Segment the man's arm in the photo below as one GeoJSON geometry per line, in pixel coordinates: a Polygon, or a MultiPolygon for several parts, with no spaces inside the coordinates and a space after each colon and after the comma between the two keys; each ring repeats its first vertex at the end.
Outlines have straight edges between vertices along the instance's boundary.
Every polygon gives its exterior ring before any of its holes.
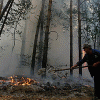
{"type": "Polygon", "coordinates": [[[85,61],[86,63],[86,56],[88,55],[85,54],[84,58],[78,62],[73,66],[70,68],[72,69],[83,64],[85,61]]]}

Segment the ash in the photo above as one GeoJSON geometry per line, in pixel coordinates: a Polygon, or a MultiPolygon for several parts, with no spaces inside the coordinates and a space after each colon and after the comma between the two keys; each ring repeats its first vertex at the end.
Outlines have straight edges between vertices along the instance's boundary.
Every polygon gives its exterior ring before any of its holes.
{"type": "Polygon", "coordinates": [[[40,82],[38,79],[33,79],[23,76],[12,76],[10,77],[0,77],[0,99],[7,100],[59,100],[57,99],[61,100],[65,100],[69,99],[71,100],[71,99],[73,100],[73,98],[77,98],[77,100],[80,100],[80,98],[85,98],[82,100],[86,100],[86,98],[91,98],[87,100],[92,100],[93,96],[93,87],[89,86],[90,85],[85,85],[78,83],[73,83],[73,80],[64,78],[60,79],[51,79],[49,80],[48,78],[43,80],[41,78],[40,82]]]}

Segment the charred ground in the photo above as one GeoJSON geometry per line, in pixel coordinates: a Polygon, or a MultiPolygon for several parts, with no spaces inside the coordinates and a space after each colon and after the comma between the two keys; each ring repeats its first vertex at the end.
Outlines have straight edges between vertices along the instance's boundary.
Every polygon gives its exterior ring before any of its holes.
{"type": "Polygon", "coordinates": [[[6,77],[0,77],[0,100],[81,100],[79,99],[86,100],[92,100],[94,95],[94,91],[93,87],[87,85],[77,84],[79,83],[71,85],[67,83],[66,83],[62,85],[58,82],[54,84],[52,84],[49,82],[43,84],[43,83],[38,82],[35,80],[25,77],[13,76],[15,77],[4,78],[6,77]]]}

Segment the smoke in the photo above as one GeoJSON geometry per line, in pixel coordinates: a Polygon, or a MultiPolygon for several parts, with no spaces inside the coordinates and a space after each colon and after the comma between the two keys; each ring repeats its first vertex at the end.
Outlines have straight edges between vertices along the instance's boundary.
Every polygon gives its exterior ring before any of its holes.
{"type": "MultiPolygon", "coordinates": [[[[68,85],[69,84],[71,86],[77,85],[76,86],[78,85],[79,87],[79,85],[84,86],[89,86],[94,87],[94,83],[93,78],[89,78],[83,75],[84,76],[78,75],[79,76],[71,75],[70,76],[70,71],[56,71],[56,72],[52,70],[56,69],[60,69],[58,67],[50,66],[48,66],[46,70],[46,76],[44,79],[43,74],[45,73],[43,73],[40,75],[36,74],[36,72],[34,78],[38,80],[40,83],[45,84],[49,83],[53,85],[58,86],[58,83],[60,87],[66,85],[67,84],[68,85]]],[[[45,69],[41,69],[41,70],[45,72],[45,69]]]]}
{"type": "Polygon", "coordinates": [[[56,79],[52,78],[52,75],[48,77],[45,77],[47,78],[43,80],[43,84],[44,82],[45,84],[49,82],[49,83],[54,85],[58,85],[59,82],[60,86],[64,86],[65,84],[69,84],[70,86],[77,85],[89,86],[94,87],[94,83],[92,78],[92,80],[88,79],[85,78],[81,76],[79,77],[70,76],[66,78],[61,77],[63,78],[61,78],[57,77],[56,79]]]}
{"type": "MultiPolygon", "coordinates": [[[[50,73],[49,70],[51,69],[47,69],[46,77],[44,80],[41,75],[40,77],[37,73],[37,72],[36,68],[35,71],[34,75],[31,75],[31,70],[30,66],[22,65],[19,66],[20,61],[22,60],[20,57],[20,53],[31,56],[32,55],[34,38],[36,32],[37,20],[38,16],[40,12],[41,6],[41,0],[32,0],[33,5],[37,5],[35,10],[31,12],[35,13],[27,16],[30,16],[30,20],[29,18],[27,22],[26,29],[24,26],[26,26],[22,22],[24,28],[23,29],[24,39],[22,40],[20,38],[17,34],[16,37],[16,43],[13,53],[12,51],[12,47],[13,41],[11,41],[12,37],[10,34],[9,39],[8,39],[7,35],[2,35],[0,43],[0,46],[10,45],[2,52],[2,54],[0,50],[0,76],[17,75],[24,75],[38,80],[43,83],[45,83],[49,82],[52,84],[57,84],[58,82],[62,85],[66,83],[71,84],[69,85],[78,84],[76,83],[80,84],[93,86],[93,79],[91,78],[90,77],[88,70],[86,69],[83,70],[83,76],[80,76],[79,78],[78,70],[75,70],[73,76],[74,77],[70,76],[70,71],[55,72],[50,73]],[[24,42],[24,46],[23,44],[21,49],[21,45],[22,41],[24,42]],[[24,30],[25,28],[25,32],[24,30]]],[[[56,41],[57,34],[55,33],[50,33],[50,37],[49,35],[50,40],[49,45],[48,60],[48,64],[53,66],[57,66],[56,68],[67,68],[64,66],[58,66],[60,65],[69,65],[70,60],[69,56],[70,52],[69,41],[70,40],[69,35],[69,31],[66,31],[66,28],[64,28],[64,24],[60,24],[60,19],[59,21],[57,16],[55,17],[57,21],[52,20],[55,24],[56,22],[56,27],[51,26],[50,29],[50,31],[56,31],[58,34],[58,38],[56,41]]],[[[59,12],[63,13],[62,15],[64,15],[65,12],[63,11],[65,10],[60,8],[63,7],[64,9],[63,5],[64,2],[69,5],[69,4],[68,0],[64,0],[64,1],[62,4],[61,0],[56,0],[56,3],[54,3],[56,14],[58,14],[59,16],[59,12]]],[[[78,59],[78,52],[77,41],[78,43],[77,37],[77,33],[75,29],[74,32],[74,39],[73,43],[74,49],[74,55],[73,59],[75,64],[78,59]]],[[[29,59],[29,64],[31,61],[31,59],[29,59]]],[[[62,23],[64,20],[62,21],[61,19],[62,23]]],[[[67,21],[66,24],[68,24],[67,21]]],[[[70,66],[66,67],[69,68],[69,67],[70,66]]],[[[65,16],[60,16],[63,17],[65,16]]],[[[37,67],[36,65],[35,68],[37,67]]]]}
{"type": "Polygon", "coordinates": [[[49,76],[48,78],[48,76],[45,78],[37,77],[33,77],[33,79],[35,79],[41,83],[39,84],[48,84],[48,83],[53,86],[62,87],[66,85],[68,85],[72,87],[75,86],[89,86],[94,87],[94,83],[92,78],[92,80],[88,79],[86,79],[83,77],[82,76],[78,77],[73,77],[75,76],[71,77],[73,76],[69,76],[66,78],[61,78],[57,77],[55,78],[51,76],[53,75],[49,76]]]}

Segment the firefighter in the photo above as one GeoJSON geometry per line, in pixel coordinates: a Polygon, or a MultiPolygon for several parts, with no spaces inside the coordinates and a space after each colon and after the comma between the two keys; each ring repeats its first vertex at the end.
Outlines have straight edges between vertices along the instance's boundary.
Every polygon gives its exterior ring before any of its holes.
{"type": "Polygon", "coordinates": [[[92,65],[88,67],[89,72],[90,72],[92,78],[93,76],[94,80],[94,87],[95,93],[94,93],[96,97],[98,97],[100,100],[100,51],[96,50],[97,49],[92,49],[91,45],[85,44],[84,43],[83,48],[86,54],[85,55],[82,60],[79,61],[73,66],[70,68],[72,69],[83,64],[85,62],[87,62],[88,65],[92,65]]]}

